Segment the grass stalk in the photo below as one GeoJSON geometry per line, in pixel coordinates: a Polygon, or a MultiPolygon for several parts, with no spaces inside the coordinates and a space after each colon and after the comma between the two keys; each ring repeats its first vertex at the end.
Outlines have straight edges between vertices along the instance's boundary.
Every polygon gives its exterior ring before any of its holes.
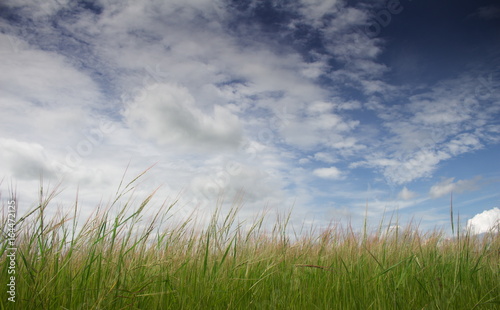
{"type": "MultiPolygon", "coordinates": [[[[16,304],[8,302],[5,290],[0,301],[0,309],[287,309],[497,309],[500,304],[500,235],[493,231],[481,237],[460,231],[460,224],[455,224],[452,195],[450,199],[450,214],[453,238],[448,238],[442,231],[422,232],[412,222],[405,227],[400,226],[399,220],[391,217],[386,230],[382,224],[371,234],[367,217],[359,233],[351,226],[331,225],[323,230],[311,228],[308,232],[296,232],[290,224],[291,214],[278,214],[272,230],[266,230],[267,213],[263,212],[251,223],[238,221],[238,215],[242,208],[241,197],[235,199],[233,207],[227,210],[222,199],[217,202],[209,222],[205,225],[194,214],[176,223],[174,214],[177,202],[151,205],[157,189],[138,202],[133,198],[135,183],[143,174],[129,182],[121,180],[116,196],[108,206],[97,209],[80,227],[78,193],[72,210],[50,218],[47,213],[58,190],[48,191],[41,185],[39,205],[18,220],[16,288],[16,304]],[[152,217],[146,216],[151,209],[156,209],[152,217]]],[[[0,285],[7,287],[9,262],[6,241],[4,237],[0,242],[2,275],[0,285]]],[[[1,224],[5,230],[6,219],[3,215],[1,224]]]]}

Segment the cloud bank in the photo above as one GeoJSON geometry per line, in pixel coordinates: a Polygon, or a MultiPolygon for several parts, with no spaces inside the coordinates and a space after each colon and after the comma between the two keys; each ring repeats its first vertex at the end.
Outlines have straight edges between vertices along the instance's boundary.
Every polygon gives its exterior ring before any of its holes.
{"type": "Polygon", "coordinates": [[[500,232],[500,209],[496,207],[485,211],[474,216],[474,217],[467,221],[467,229],[471,231],[472,233],[477,234],[495,232],[500,232]]]}

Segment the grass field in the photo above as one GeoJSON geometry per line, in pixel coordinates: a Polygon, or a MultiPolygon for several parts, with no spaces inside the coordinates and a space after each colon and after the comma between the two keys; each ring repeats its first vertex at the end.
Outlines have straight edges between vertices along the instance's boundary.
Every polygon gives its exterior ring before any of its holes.
{"type": "MultiPolygon", "coordinates": [[[[52,196],[44,197],[37,208],[23,217],[19,216],[16,228],[15,285],[15,303],[8,300],[10,254],[8,238],[2,238],[0,253],[1,309],[373,309],[500,309],[500,235],[492,233],[481,237],[455,232],[454,238],[446,239],[441,232],[419,232],[412,226],[388,232],[381,228],[378,233],[355,233],[352,229],[331,227],[315,234],[291,237],[287,232],[288,216],[281,217],[272,228],[264,229],[264,215],[249,225],[237,222],[238,206],[225,215],[217,208],[210,223],[202,228],[191,219],[170,225],[171,206],[160,207],[155,218],[147,221],[142,218],[152,196],[135,205],[119,194],[112,206],[102,209],[77,229],[77,205],[67,214],[49,220],[46,215],[52,196]],[[118,205],[120,212],[111,212],[118,205]]],[[[9,226],[4,211],[3,232],[9,226]]],[[[130,188],[130,184],[124,187],[124,193],[130,188]]]]}

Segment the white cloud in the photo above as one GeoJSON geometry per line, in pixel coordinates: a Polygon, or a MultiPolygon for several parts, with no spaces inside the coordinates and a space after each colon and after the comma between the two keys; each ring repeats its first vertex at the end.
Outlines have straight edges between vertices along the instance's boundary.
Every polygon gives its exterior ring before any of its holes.
{"type": "Polygon", "coordinates": [[[417,95],[410,96],[409,100],[408,111],[410,113],[410,122],[421,128],[430,129],[437,133],[441,133],[450,136],[475,128],[482,127],[487,123],[493,119],[493,115],[498,112],[499,106],[493,102],[498,94],[488,85],[489,81],[483,81],[482,78],[469,73],[454,79],[445,80],[438,83],[436,85],[417,95]],[[486,87],[489,90],[488,96],[483,98],[480,90],[486,87]]]}
{"type": "Polygon", "coordinates": [[[311,79],[315,79],[321,76],[324,72],[328,70],[328,64],[324,61],[317,61],[309,63],[304,63],[301,70],[300,71],[302,75],[306,77],[311,79]]]}
{"type": "Polygon", "coordinates": [[[245,202],[250,204],[261,203],[261,208],[266,202],[283,200],[285,197],[282,188],[283,184],[279,177],[276,177],[255,166],[248,166],[242,163],[236,161],[232,162],[227,161],[221,166],[213,166],[206,171],[193,178],[189,187],[192,195],[206,200],[211,204],[222,194],[226,197],[232,197],[239,192],[245,193],[245,202]]]}
{"type": "Polygon", "coordinates": [[[335,108],[339,110],[356,110],[361,108],[362,106],[360,102],[358,101],[353,100],[349,101],[343,101],[341,98],[337,99],[335,104],[335,108]]]}
{"type": "Polygon", "coordinates": [[[356,87],[361,86],[366,93],[387,92],[389,85],[373,79],[378,77],[389,69],[385,66],[375,61],[376,57],[381,54],[383,50],[381,46],[383,40],[379,38],[372,38],[364,32],[364,28],[369,22],[370,17],[365,7],[348,7],[344,1],[326,0],[303,0],[298,5],[298,11],[302,16],[293,22],[291,28],[295,28],[297,24],[308,24],[322,32],[324,38],[323,45],[337,61],[344,64],[346,69],[339,69],[332,72],[325,69],[324,74],[341,83],[349,84],[354,83],[356,87]]]}
{"type": "Polygon", "coordinates": [[[359,121],[352,120],[339,114],[327,111],[334,108],[334,105],[326,102],[316,102],[305,108],[303,113],[297,113],[296,117],[291,118],[282,126],[281,131],[286,141],[291,144],[305,150],[313,149],[320,146],[336,149],[356,149],[360,147],[357,143],[356,139],[350,136],[350,132],[359,125],[359,121]]]}
{"type": "Polygon", "coordinates": [[[6,139],[0,138],[0,161],[7,167],[11,177],[22,179],[38,179],[42,176],[51,177],[54,172],[51,168],[49,163],[49,159],[42,145],[35,143],[31,143],[23,142],[11,139],[6,139]]]}
{"type": "Polygon", "coordinates": [[[416,197],[417,195],[416,193],[409,190],[407,189],[409,188],[405,187],[398,193],[398,198],[404,200],[410,200],[416,197]]]}
{"type": "Polygon", "coordinates": [[[466,133],[459,135],[454,139],[444,145],[448,148],[450,154],[453,156],[459,155],[468,152],[475,150],[481,149],[483,146],[478,137],[472,134],[466,133]]]}
{"type": "Polygon", "coordinates": [[[339,161],[339,159],[332,155],[332,154],[324,152],[318,152],[313,155],[315,160],[327,163],[335,163],[339,161]]]}
{"type": "Polygon", "coordinates": [[[301,164],[307,164],[311,162],[309,158],[302,158],[300,159],[299,159],[298,163],[301,164]]]}
{"type": "Polygon", "coordinates": [[[187,88],[170,84],[161,84],[154,87],[128,106],[124,113],[129,124],[132,128],[147,138],[151,138],[161,144],[166,144],[179,150],[190,149],[204,149],[237,148],[242,138],[242,128],[237,116],[233,115],[227,108],[217,105],[213,107],[212,116],[198,108],[194,99],[187,88]]]}
{"type": "Polygon", "coordinates": [[[429,191],[429,195],[433,198],[438,198],[451,193],[451,192],[456,193],[464,193],[462,192],[477,190],[479,185],[478,184],[482,177],[475,177],[474,179],[468,180],[460,180],[456,182],[453,182],[455,178],[449,178],[442,181],[432,186],[429,191]]]}
{"type": "MultiPolygon", "coordinates": [[[[45,151],[28,153],[36,156],[32,161],[43,168],[43,155],[64,164],[68,147],[74,149],[95,124],[92,115],[108,113],[115,119],[117,128],[75,166],[68,169],[67,181],[91,181],[103,192],[109,187],[97,186],[101,175],[118,179],[130,160],[135,171],[157,161],[161,171],[154,176],[177,190],[194,182],[195,174],[202,174],[201,178],[216,179],[226,171],[223,163],[203,161],[217,155],[204,152],[230,150],[237,159],[252,166],[231,179],[224,190],[229,192],[238,187],[247,188],[252,195],[263,195],[258,199],[276,200],[286,183],[281,183],[280,169],[284,169],[284,161],[270,141],[262,142],[258,137],[262,129],[269,129],[276,135],[281,122],[286,121],[287,113],[294,114],[306,100],[322,100],[326,92],[309,80],[320,76],[326,62],[311,66],[292,50],[288,54],[276,53],[269,46],[256,42],[240,46],[238,36],[232,36],[218,23],[225,17],[211,1],[160,1],[138,2],[105,1],[102,13],[98,16],[91,14],[77,14],[69,20],[59,17],[58,29],[46,24],[46,19],[37,14],[38,4],[25,2],[22,13],[33,17],[36,28],[45,35],[30,37],[32,47],[22,41],[17,47],[25,49],[19,54],[8,48],[12,62],[1,62],[2,72],[11,72],[11,79],[3,74],[2,86],[4,102],[12,103],[0,116],[3,128],[9,123],[9,133],[14,137],[26,135],[45,151]],[[244,139],[250,142],[251,153],[247,154],[236,149],[244,139]],[[56,50],[56,46],[64,45],[79,50],[78,58],[65,49],[56,50]],[[30,102],[34,98],[49,104],[38,109],[30,102]],[[116,117],[119,110],[131,131],[116,117]],[[37,50],[36,44],[55,51],[37,50]],[[74,42],[83,42],[84,48],[77,48],[74,42]],[[269,114],[277,116],[277,121],[267,119],[269,114]],[[63,28],[66,33],[62,37],[58,30],[63,28]],[[111,97],[103,101],[100,95],[111,97]],[[185,150],[195,151],[186,156],[185,150]]],[[[45,15],[51,15],[58,8],[51,8],[45,15]]],[[[11,35],[1,42],[11,43],[11,35]]]]}
{"type": "Polygon", "coordinates": [[[373,101],[366,106],[374,110],[383,121],[383,127],[388,130],[383,140],[373,139],[363,141],[371,152],[367,152],[364,160],[353,164],[352,166],[363,166],[379,169],[388,181],[397,185],[404,184],[417,179],[431,176],[440,166],[442,162],[463,154],[482,149],[489,143],[498,140],[495,130],[496,120],[494,116],[498,114],[500,107],[498,103],[498,93],[491,87],[487,97],[482,99],[477,94],[477,89],[483,89],[486,82],[469,73],[454,79],[444,80],[431,87],[422,86],[417,95],[407,96],[402,88],[394,94],[393,100],[400,100],[408,104],[386,105],[373,101]]]}
{"type": "Polygon", "coordinates": [[[333,167],[325,168],[319,168],[314,170],[313,173],[315,176],[326,179],[339,180],[344,178],[344,173],[337,168],[332,166],[333,167]]]}
{"type": "Polygon", "coordinates": [[[342,1],[336,0],[301,0],[299,5],[300,5],[299,11],[301,12],[308,22],[314,25],[319,26],[321,25],[321,20],[324,15],[328,12],[336,12],[338,7],[343,4],[342,1]]]}
{"type": "Polygon", "coordinates": [[[475,216],[467,221],[467,227],[472,233],[477,234],[485,233],[490,232],[500,232],[500,209],[496,207],[491,209],[475,215],[475,216]]]}
{"type": "Polygon", "coordinates": [[[378,168],[383,174],[387,182],[397,185],[401,185],[422,177],[431,176],[440,161],[450,158],[450,155],[441,151],[435,151],[427,149],[422,149],[414,153],[404,156],[396,156],[382,152],[376,152],[367,156],[367,160],[353,163],[349,166],[353,167],[351,168],[362,167],[378,168]]]}
{"type": "Polygon", "coordinates": [[[307,106],[307,112],[313,115],[314,115],[331,112],[334,108],[334,104],[328,102],[316,101],[318,102],[313,102],[307,106]]]}
{"type": "MultiPolygon", "coordinates": [[[[48,108],[54,108],[60,106],[71,106],[73,109],[85,107],[87,109],[98,106],[100,102],[100,93],[97,86],[90,77],[76,69],[72,64],[59,55],[55,53],[37,50],[33,47],[27,46],[21,50],[9,54],[9,61],[0,62],[0,71],[9,73],[0,75],[0,83],[2,92],[6,95],[14,95],[32,103],[34,107],[41,106],[48,108]]],[[[0,34],[0,38],[6,35],[0,34]]]]}
{"type": "MultiPolygon", "coordinates": [[[[10,139],[2,140],[1,160],[7,164],[0,168],[0,173],[12,174],[24,180],[39,180],[36,171],[54,171],[69,158],[78,163],[66,170],[65,180],[90,186],[84,197],[97,202],[120,177],[128,162],[132,171],[139,172],[153,163],[158,163],[146,185],[165,185],[169,194],[185,189],[186,198],[220,190],[230,196],[239,189],[247,190],[248,209],[262,207],[262,201],[284,201],[287,194],[306,204],[325,194],[309,184],[321,178],[334,180],[345,179],[346,173],[331,165],[354,158],[359,161],[349,167],[369,167],[380,171],[391,183],[402,184],[433,174],[443,160],[484,147],[487,141],[498,141],[498,127],[494,116],[499,104],[483,104],[474,96],[477,86],[471,77],[410,91],[384,83],[382,79],[388,68],[376,58],[384,51],[383,38],[371,38],[361,32],[369,17],[365,6],[347,7],[345,1],[328,0],[270,1],[276,10],[283,10],[291,18],[280,33],[261,31],[260,22],[252,18],[260,1],[250,1],[248,8],[240,11],[224,1],[199,0],[99,1],[102,11],[99,15],[68,0],[36,1],[5,1],[5,6],[15,6],[23,22],[16,24],[0,18],[0,53],[8,60],[0,63],[1,132],[10,139]],[[73,152],[85,143],[101,119],[113,121],[115,127],[78,160],[73,152]],[[310,38],[321,40],[322,50],[304,51],[310,38]],[[239,172],[232,171],[227,164],[233,161],[241,165],[239,172]],[[309,165],[324,163],[326,167],[310,171],[309,165]],[[297,41],[281,44],[283,38],[293,38],[298,35],[297,41]],[[377,113],[383,123],[372,118],[370,113],[377,113]],[[236,21],[234,13],[248,15],[236,21]],[[54,14],[64,6],[66,14],[54,14]],[[402,102],[396,104],[385,104],[385,100],[402,102]],[[329,87],[324,84],[329,79],[333,82],[329,87]]],[[[401,207],[412,205],[415,194],[405,187],[400,193],[401,207]]],[[[465,185],[451,180],[453,190],[459,190],[465,185]]],[[[499,97],[495,92],[487,94],[492,102],[499,97]]],[[[435,188],[435,196],[448,188],[443,184],[442,189],[435,188]]],[[[384,209],[385,200],[376,211],[384,209]]]]}
{"type": "MultiPolygon", "coordinates": [[[[17,38],[21,43],[7,55],[8,61],[0,61],[0,71],[4,73],[0,77],[0,104],[2,111],[0,118],[3,134],[7,137],[20,141],[39,144],[49,153],[55,148],[63,148],[74,141],[78,141],[82,133],[101,119],[107,117],[99,114],[110,106],[105,102],[98,86],[90,76],[58,53],[40,50],[36,46],[28,44],[23,38],[17,38]]],[[[0,34],[0,38],[5,35],[0,34]]]]}

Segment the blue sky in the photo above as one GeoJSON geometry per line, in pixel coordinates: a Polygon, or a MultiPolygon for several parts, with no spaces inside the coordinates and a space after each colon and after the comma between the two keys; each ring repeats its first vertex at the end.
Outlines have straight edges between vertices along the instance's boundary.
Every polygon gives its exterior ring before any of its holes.
{"type": "Polygon", "coordinates": [[[252,218],[264,208],[272,213],[293,209],[291,223],[296,226],[313,224],[320,228],[334,222],[360,227],[365,215],[375,227],[385,217],[397,216],[403,224],[412,219],[423,229],[449,228],[449,199],[453,191],[455,212],[479,232],[500,217],[499,167],[500,139],[500,5],[495,1],[340,1],[336,0],[258,1],[159,0],[143,1],[41,1],[7,0],[0,3],[0,163],[3,192],[13,183],[17,188],[21,210],[35,206],[40,176],[51,186],[62,185],[55,205],[68,206],[74,201],[77,187],[85,215],[112,197],[126,168],[128,179],[155,164],[137,187],[135,196],[143,197],[160,185],[156,202],[180,197],[177,214],[188,215],[195,210],[212,210],[221,194],[229,206],[236,193],[244,192],[241,218],[252,218]]]}

